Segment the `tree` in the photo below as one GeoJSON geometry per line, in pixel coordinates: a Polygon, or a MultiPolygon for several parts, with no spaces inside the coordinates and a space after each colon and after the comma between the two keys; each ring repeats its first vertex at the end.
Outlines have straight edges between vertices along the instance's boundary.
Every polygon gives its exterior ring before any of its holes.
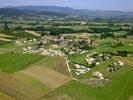
{"type": "Polygon", "coordinates": [[[14,29],[17,31],[22,31],[23,30],[21,26],[17,27],[14,29]]]}
{"type": "Polygon", "coordinates": [[[10,30],[7,23],[4,23],[4,31],[7,32],[10,30]]]}
{"type": "Polygon", "coordinates": [[[101,38],[114,37],[113,33],[109,32],[105,33],[102,33],[100,37],[101,38]]]}
{"type": "Polygon", "coordinates": [[[127,57],[128,56],[128,52],[126,51],[117,51],[118,55],[119,55],[123,57],[127,57]]]}

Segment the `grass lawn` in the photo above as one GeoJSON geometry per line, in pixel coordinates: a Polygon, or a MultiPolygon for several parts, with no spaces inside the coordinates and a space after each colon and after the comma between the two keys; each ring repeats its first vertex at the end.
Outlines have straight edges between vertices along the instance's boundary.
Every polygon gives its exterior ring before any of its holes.
{"type": "Polygon", "coordinates": [[[12,73],[16,72],[20,70],[22,70],[26,68],[31,64],[35,63],[35,62],[40,60],[44,57],[35,55],[22,54],[16,53],[18,54],[8,53],[3,53],[5,54],[1,54],[0,57],[0,70],[2,70],[4,72],[8,73],[12,73]]]}
{"type": "Polygon", "coordinates": [[[116,79],[114,80],[104,87],[100,88],[95,88],[91,87],[88,85],[83,84],[76,81],[72,81],[59,88],[48,94],[41,99],[44,100],[46,99],[51,100],[129,100],[133,95],[133,86],[132,88],[133,80],[132,81],[133,74],[133,70],[131,70],[126,73],[121,75],[116,79]]]}

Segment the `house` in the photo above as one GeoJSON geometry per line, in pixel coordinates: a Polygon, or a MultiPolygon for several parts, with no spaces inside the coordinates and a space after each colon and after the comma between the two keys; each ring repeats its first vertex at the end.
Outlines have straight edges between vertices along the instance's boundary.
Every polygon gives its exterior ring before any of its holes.
{"type": "Polygon", "coordinates": [[[94,76],[96,76],[101,79],[104,79],[103,74],[98,71],[94,72],[91,74],[94,76]]]}
{"type": "Polygon", "coordinates": [[[94,63],[96,59],[91,57],[87,58],[86,57],[86,61],[89,65],[90,64],[94,63]]]}
{"type": "Polygon", "coordinates": [[[119,66],[113,65],[108,65],[108,69],[106,69],[110,72],[116,72],[119,68],[119,66]]]}
{"type": "Polygon", "coordinates": [[[124,62],[118,60],[118,64],[121,66],[125,65],[124,64],[124,62]]]}

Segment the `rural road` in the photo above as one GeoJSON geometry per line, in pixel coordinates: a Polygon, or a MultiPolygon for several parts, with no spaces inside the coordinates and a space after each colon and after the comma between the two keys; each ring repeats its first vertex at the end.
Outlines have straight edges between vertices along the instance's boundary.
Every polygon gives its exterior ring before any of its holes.
{"type": "Polygon", "coordinates": [[[70,74],[71,78],[74,78],[72,76],[71,69],[70,68],[68,59],[67,58],[69,57],[65,57],[67,67],[70,74]]]}

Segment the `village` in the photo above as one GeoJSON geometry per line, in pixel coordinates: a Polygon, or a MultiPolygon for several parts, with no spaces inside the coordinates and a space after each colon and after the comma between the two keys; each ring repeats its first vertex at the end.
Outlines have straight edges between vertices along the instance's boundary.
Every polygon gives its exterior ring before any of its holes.
{"type": "MultiPolygon", "coordinates": [[[[77,37],[70,35],[62,35],[58,36],[47,35],[40,37],[40,39],[30,38],[32,39],[27,39],[27,38],[19,40],[16,40],[15,44],[23,47],[22,50],[23,54],[34,54],[48,56],[53,56],[51,57],[57,56],[66,58],[68,62],[68,68],[70,72],[71,74],[72,72],[72,77],[79,76],[83,75],[91,70],[92,68],[97,66],[101,64],[105,61],[107,61],[111,59],[113,59],[111,55],[112,54],[106,53],[100,53],[94,52],[88,53],[88,49],[95,45],[95,41],[92,40],[88,37],[81,37],[77,35],[77,37]],[[82,64],[76,63],[71,62],[68,58],[69,56],[77,54],[85,54],[83,53],[87,53],[86,57],[84,59],[87,65],[87,66],[82,64]],[[74,67],[70,67],[70,63],[72,66],[74,67]]],[[[111,64],[107,66],[107,71],[110,72],[114,72],[120,69],[124,64],[122,61],[116,60],[116,62],[111,64]]],[[[92,73],[92,76],[90,79],[94,79],[92,77],[97,76],[98,79],[104,79],[104,77],[101,72],[97,71],[92,73]]]]}
{"type": "Polygon", "coordinates": [[[20,40],[16,40],[15,44],[18,45],[26,45],[25,49],[24,47],[23,49],[23,53],[36,53],[40,55],[57,56],[63,56],[75,54],[79,54],[79,53],[81,54],[87,52],[87,49],[91,47],[92,45],[92,40],[91,40],[88,38],[84,38],[69,36],[58,36],[47,35],[43,36],[38,40],[34,38],[32,39],[27,39],[27,38],[20,40]]]}

